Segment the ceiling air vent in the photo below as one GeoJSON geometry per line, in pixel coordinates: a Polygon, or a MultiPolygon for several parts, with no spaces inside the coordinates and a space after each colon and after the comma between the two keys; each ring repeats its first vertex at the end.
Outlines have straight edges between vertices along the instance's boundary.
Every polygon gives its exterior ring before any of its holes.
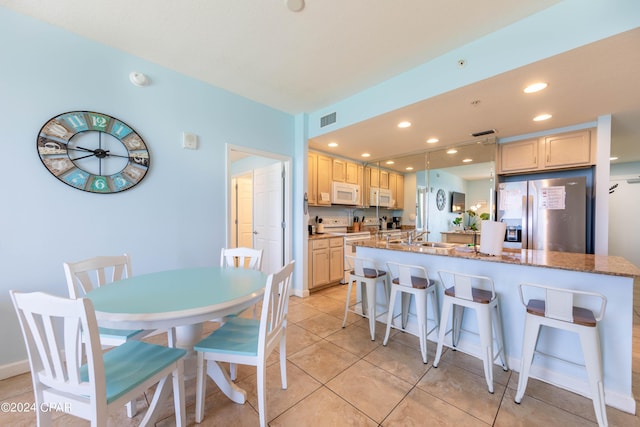
{"type": "Polygon", "coordinates": [[[474,137],[478,137],[481,136],[490,135],[496,133],[496,130],[494,129],[490,129],[488,130],[482,131],[470,134],[474,137]]]}
{"type": "Polygon", "coordinates": [[[332,113],[324,116],[320,118],[320,127],[323,127],[332,124],[336,122],[336,113],[334,112],[332,113]]]}

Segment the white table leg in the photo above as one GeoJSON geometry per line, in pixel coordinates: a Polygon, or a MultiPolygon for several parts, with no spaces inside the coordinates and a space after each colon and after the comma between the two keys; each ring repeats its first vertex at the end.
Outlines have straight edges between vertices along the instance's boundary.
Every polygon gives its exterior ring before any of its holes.
{"type": "Polygon", "coordinates": [[[202,323],[175,327],[176,342],[174,343],[169,342],[169,345],[174,347],[183,349],[187,351],[184,361],[184,375],[185,379],[189,379],[195,377],[196,373],[196,356],[193,348],[195,344],[201,340],[203,326],[202,323]]]}
{"type": "Polygon", "coordinates": [[[237,386],[231,379],[226,370],[221,367],[219,363],[211,361],[207,361],[207,373],[218,386],[223,393],[232,401],[239,404],[244,404],[246,400],[246,391],[237,386]]]}

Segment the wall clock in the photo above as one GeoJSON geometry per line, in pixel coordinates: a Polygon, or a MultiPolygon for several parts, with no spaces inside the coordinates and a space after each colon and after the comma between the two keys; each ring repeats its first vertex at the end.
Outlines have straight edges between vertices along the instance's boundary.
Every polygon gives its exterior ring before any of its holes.
{"type": "Polygon", "coordinates": [[[437,209],[441,211],[445,208],[446,202],[446,196],[444,190],[440,189],[437,191],[436,198],[436,203],[437,209]]]}
{"type": "Polygon", "coordinates": [[[93,193],[115,193],[127,190],[138,184],[146,175],[150,162],[148,150],[142,138],[132,128],[122,121],[106,114],[87,111],[71,111],[52,118],[43,125],[37,137],[37,147],[42,163],[57,179],[74,188],[93,193]]]}

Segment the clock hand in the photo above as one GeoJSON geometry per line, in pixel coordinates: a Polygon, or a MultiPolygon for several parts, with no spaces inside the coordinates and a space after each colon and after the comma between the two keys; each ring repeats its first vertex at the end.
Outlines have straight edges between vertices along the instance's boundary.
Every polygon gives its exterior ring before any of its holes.
{"type": "Polygon", "coordinates": [[[106,150],[107,156],[112,157],[116,157],[127,158],[128,160],[129,156],[122,155],[112,154],[107,151],[106,150]]]}
{"type": "Polygon", "coordinates": [[[77,149],[90,152],[94,153],[97,150],[91,150],[83,147],[77,146],[77,149]]]}
{"type": "Polygon", "coordinates": [[[91,154],[89,154],[85,156],[79,157],[78,157],[71,159],[73,161],[82,159],[94,156],[95,154],[93,153],[91,154]]]}
{"type": "Polygon", "coordinates": [[[94,150],[90,150],[82,147],[72,148],[71,147],[67,147],[67,150],[72,151],[81,151],[93,153],[95,152],[94,150]]]}

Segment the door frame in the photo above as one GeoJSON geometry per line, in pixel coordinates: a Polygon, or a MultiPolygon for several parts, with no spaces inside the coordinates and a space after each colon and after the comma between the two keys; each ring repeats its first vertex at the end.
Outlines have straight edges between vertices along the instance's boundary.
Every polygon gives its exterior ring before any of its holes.
{"type": "Polygon", "coordinates": [[[283,201],[283,213],[284,217],[283,240],[282,244],[283,250],[283,256],[285,264],[292,259],[292,165],[292,161],[290,157],[237,145],[226,143],[226,148],[225,152],[226,158],[225,191],[225,204],[226,208],[225,217],[225,243],[227,247],[232,240],[230,222],[233,221],[232,209],[233,195],[231,186],[232,184],[232,164],[233,160],[238,154],[248,156],[257,156],[280,161],[283,165],[284,170],[283,201]]]}

